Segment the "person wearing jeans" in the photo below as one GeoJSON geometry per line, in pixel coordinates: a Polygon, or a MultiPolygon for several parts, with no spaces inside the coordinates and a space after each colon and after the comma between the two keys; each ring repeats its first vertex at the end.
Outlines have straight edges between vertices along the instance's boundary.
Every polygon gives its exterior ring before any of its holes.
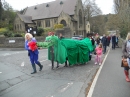
{"type": "Polygon", "coordinates": [[[33,74],[37,72],[36,69],[35,63],[36,64],[40,67],[39,71],[41,71],[43,67],[43,65],[41,65],[41,64],[38,60],[38,53],[39,55],[38,49],[36,43],[36,39],[34,38],[33,37],[30,33],[26,33],[25,36],[25,49],[28,50],[31,64],[32,64],[33,72],[30,74],[33,74]]]}

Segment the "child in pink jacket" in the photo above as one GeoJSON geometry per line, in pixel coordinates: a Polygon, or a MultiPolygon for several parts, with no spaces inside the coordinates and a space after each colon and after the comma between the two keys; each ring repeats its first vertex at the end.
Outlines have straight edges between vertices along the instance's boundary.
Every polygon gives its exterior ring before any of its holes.
{"type": "Polygon", "coordinates": [[[101,65],[102,59],[101,61],[102,51],[102,45],[101,42],[97,48],[96,46],[95,52],[96,50],[95,62],[96,66],[97,64],[101,65]]]}

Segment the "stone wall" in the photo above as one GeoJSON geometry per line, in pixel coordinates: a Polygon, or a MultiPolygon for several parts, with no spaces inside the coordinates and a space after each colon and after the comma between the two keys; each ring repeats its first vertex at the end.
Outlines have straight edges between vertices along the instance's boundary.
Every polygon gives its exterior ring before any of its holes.
{"type": "Polygon", "coordinates": [[[61,32],[63,36],[67,38],[71,38],[73,36],[71,31],[70,28],[66,28],[68,27],[62,29],[56,30],[56,35],[60,36],[59,35],[61,32]]]}
{"type": "MultiPolygon", "coordinates": [[[[24,44],[25,40],[23,37],[12,37],[10,38],[0,37],[0,48],[24,48],[24,44]]],[[[40,42],[45,40],[45,37],[36,37],[37,41],[40,42]]]]}
{"type": "MultiPolygon", "coordinates": [[[[25,40],[24,37],[10,37],[8,38],[4,37],[0,37],[0,48],[24,48],[24,44],[25,40]]],[[[71,31],[70,28],[66,28],[68,27],[65,28],[60,30],[56,30],[56,33],[55,33],[58,37],[60,32],[61,34],[62,32],[63,36],[65,36],[67,38],[71,38],[73,36],[71,31]]],[[[37,37],[36,36],[36,40],[39,42],[41,42],[45,41],[45,37],[48,35],[43,35],[45,36],[37,37]]]]}

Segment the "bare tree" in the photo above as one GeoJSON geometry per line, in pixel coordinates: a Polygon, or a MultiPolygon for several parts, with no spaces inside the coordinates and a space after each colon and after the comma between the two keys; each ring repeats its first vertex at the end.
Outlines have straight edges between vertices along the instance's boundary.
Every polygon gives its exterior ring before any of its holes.
{"type": "Polygon", "coordinates": [[[119,12],[121,8],[120,9],[121,6],[119,5],[121,5],[119,1],[120,0],[113,0],[114,4],[114,11],[116,14],[119,13],[119,12]]]}
{"type": "Polygon", "coordinates": [[[100,7],[99,9],[95,2],[95,0],[85,0],[83,3],[84,9],[84,13],[87,21],[89,21],[91,17],[99,15],[103,14],[102,13],[100,9],[100,7]]]}
{"type": "Polygon", "coordinates": [[[127,34],[128,31],[130,31],[130,5],[129,7],[130,3],[130,0],[114,0],[114,10],[117,18],[116,18],[118,21],[116,25],[118,25],[118,27],[123,34],[123,36],[125,32],[127,34]]]}

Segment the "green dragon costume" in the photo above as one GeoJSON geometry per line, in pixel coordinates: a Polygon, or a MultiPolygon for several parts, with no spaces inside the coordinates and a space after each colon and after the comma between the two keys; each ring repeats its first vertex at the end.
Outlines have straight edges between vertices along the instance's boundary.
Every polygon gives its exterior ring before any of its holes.
{"type": "Polygon", "coordinates": [[[62,64],[65,63],[67,57],[69,64],[70,65],[81,64],[85,63],[89,61],[89,52],[92,52],[94,49],[94,47],[93,47],[90,39],[89,38],[85,38],[85,39],[78,41],[80,40],[74,40],[65,38],[60,40],[57,36],[49,36],[45,39],[47,39],[46,42],[37,42],[37,46],[40,47],[47,47],[48,49],[48,59],[51,60],[52,58],[51,52],[52,52],[50,48],[53,47],[54,59],[54,61],[62,64]]]}

